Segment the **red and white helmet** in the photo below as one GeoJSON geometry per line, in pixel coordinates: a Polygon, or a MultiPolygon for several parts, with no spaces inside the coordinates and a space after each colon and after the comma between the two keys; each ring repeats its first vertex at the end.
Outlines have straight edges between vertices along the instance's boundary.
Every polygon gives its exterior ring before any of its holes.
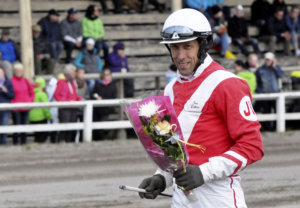
{"type": "Polygon", "coordinates": [[[189,9],[181,9],[174,12],[167,18],[164,24],[163,28],[161,32],[161,36],[163,40],[159,43],[164,44],[185,42],[197,39],[198,38],[206,39],[211,36],[212,36],[212,32],[210,24],[206,17],[200,12],[193,9],[189,9]]]}

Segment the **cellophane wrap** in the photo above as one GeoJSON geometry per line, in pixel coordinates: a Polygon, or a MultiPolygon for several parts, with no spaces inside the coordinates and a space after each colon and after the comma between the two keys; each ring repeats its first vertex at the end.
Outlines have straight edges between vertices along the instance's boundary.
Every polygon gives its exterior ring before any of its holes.
{"type": "Polygon", "coordinates": [[[167,96],[149,96],[137,102],[131,103],[123,103],[122,107],[126,113],[141,143],[150,157],[162,170],[173,173],[176,170],[182,167],[185,168],[188,163],[188,157],[185,143],[178,141],[183,139],[182,133],[176,114],[169,97],[167,96]]]}

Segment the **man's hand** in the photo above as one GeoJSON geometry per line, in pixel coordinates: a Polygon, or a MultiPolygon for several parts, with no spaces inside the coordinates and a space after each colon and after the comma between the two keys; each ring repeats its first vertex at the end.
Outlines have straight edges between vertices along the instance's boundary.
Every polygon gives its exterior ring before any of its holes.
{"type": "Polygon", "coordinates": [[[174,175],[173,175],[176,180],[176,184],[182,187],[186,189],[184,190],[191,190],[200,186],[204,184],[204,180],[199,166],[189,164],[186,169],[186,171],[185,173],[183,168],[182,168],[174,172],[174,175]]]}
{"type": "Polygon", "coordinates": [[[166,187],[166,182],[164,176],[157,174],[158,175],[154,175],[151,177],[144,179],[140,185],[139,184],[139,188],[145,189],[145,190],[150,193],[139,193],[139,195],[141,198],[154,199],[156,198],[158,194],[164,191],[166,187]]]}

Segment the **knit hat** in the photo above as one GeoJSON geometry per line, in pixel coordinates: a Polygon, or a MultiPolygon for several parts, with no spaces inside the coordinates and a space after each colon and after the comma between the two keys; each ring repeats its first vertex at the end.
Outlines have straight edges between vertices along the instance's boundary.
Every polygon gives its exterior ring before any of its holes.
{"type": "Polygon", "coordinates": [[[78,10],[74,8],[70,8],[68,11],[69,16],[71,14],[73,14],[78,12],[78,10]]]}
{"type": "Polygon", "coordinates": [[[95,44],[95,40],[93,38],[89,38],[86,40],[86,44],[96,45],[95,44]]]}
{"type": "Polygon", "coordinates": [[[48,14],[51,15],[60,16],[60,14],[54,9],[50,9],[52,10],[49,10],[48,14]]]}
{"type": "Polygon", "coordinates": [[[217,5],[216,5],[212,7],[212,14],[214,15],[221,11],[221,8],[217,5]]]}
{"type": "Polygon", "coordinates": [[[41,32],[42,30],[40,25],[33,25],[32,27],[32,31],[37,32],[41,32]]]}
{"type": "Polygon", "coordinates": [[[272,52],[268,52],[266,53],[265,53],[264,57],[265,59],[274,60],[275,56],[272,52]]]}
{"type": "Polygon", "coordinates": [[[3,29],[2,31],[2,35],[10,35],[10,30],[8,29],[3,29]]]}

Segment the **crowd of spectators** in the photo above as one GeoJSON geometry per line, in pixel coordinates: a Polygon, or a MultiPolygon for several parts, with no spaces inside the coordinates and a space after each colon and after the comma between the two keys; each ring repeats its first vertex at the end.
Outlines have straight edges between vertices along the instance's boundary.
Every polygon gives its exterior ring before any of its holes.
{"type": "MultiPolygon", "coordinates": [[[[49,10],[48,14],[32,26],[35,75],[48,74],[53,75],[47,84],[43,78],[37,78],[32,84],[23,76],[24,72],[23,66],[20,62],[20,56],[18,46],[10,38],[10,31],[6,29],[2,30],[0,45],[1,58],[0,63],[0,103],[37,102],[52,102],[113,99],[117,97],[118,92],[116,83],[112,79],[112,73],[118,72],[125,73],[130,71],[125,53],[125,45],[121,42],[116,43],[111,47],[113,52],[109,53],[110,47],[105,40],[105,30],[102,21],[99,17],[99,9],[97,5],[89,5],[82,20],[78,19],[78,11],[74,8],[70,8],[67,12],[66,18],[59,22],[59,13],[53,9],[49,10]],[[61,62],[60,54],[64,48],[66,50],[65,63],[67,64],[62,74],[55,74],[55,64],[61,62]],[[91,73],[100,73],[100,79],[84,79],[84,75],[91,73]],[[71,55],[75,48],[78,52],[74,60],[71,55]]],[[[247,57],[246,61],[236,60],[234,64],[235,71],[238,76],[246,80],[250,87],[251,93],[268,93],[280,91],[278,80],[284,75],[275,58],[277,42],[284,42],[284,54],[289,55],[292,48],[296,56],[300,56],[300,25],[299,8],[295,6],[287,7],[284,1],[276,0],[271,4],[264,0],[255,0],[250,9],[258,11],[252,14],[250,21],[244,17],[244,9],[242,5],[236,6],[234,15],[230,15],[230,9],[221,0],[207,1],[197,0],[193,1],[185,0],[186,6],[199,10],[207,16],[211,24],[214,35],[214,47],[219,50],[222,57],[229,58],[236,58],[228,49],[230,42],[239,47],[240,51],[247,57]],[[263,41],[269,43],[269,52],[264,55],[264,64],[258,65],[259,58],[263,56],[257,41],[263,41]],[[249,23],[259,28],[259,33],[258,37],[251,37],[248,32],[249,23]],[[253,46],[253,52],[248,50],[247,45],[253,46]]],[[[83,113],[81,108],[57,108],[22,109],[10,111],[0,111],[0,125],[7,125],[11,115],[14,124],[28,124],[63,123],[76,122],[83,119],[83,113]]],[[[165,6],[154,0],[140,0],[132,1],[114,0],[114,13],[122,13],[121,5],[125,4],[130,8],[142,13],[147,12],[147,4],[151,3],[159,12],[163,11],[165,6]]],[[[33,140],[38,143],[46,142],[49,136],[52,143],[61,142],[75,142],[76,131],[36,132],[33,140]]],[[[115,110],[111,107],[94,108],[93,121],[105,121],[115,110]]],[[[256,110],[265,113],[275,110],[275,103],[271,101],[262,101],[254,103],[256,110]]],[[[124,79],[124,97],[134,97],[134,84],[133,79],[124,79]]],[[[26,132],[18,134],[13,134],[13,144],[26,144],[27,138],[26,132]]],[[[107,136],[108,132],[102,131],[93,131],[93,140],[100,140],[107,136]]],[[[176,77],[176,67],[170,64],[170,69],[167,74],[168,82],[176,77]]],[[[274,124],[270,122],[264,126],[266,130],[274,130],[274,124]]],[[[0,144],[6,144],[6,134],[0,134],[0,144]]],[[[104,1],[99,1],[105,14],[109,12],[104,1]]]]}

